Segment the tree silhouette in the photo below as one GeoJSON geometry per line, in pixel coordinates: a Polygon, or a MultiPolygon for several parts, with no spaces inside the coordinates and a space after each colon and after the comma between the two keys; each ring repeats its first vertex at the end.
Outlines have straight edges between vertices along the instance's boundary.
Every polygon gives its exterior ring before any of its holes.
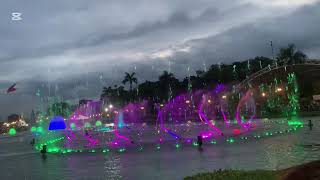
{"type": "Polygon", "coordinates": [[[170,73],[166,71],[164,71],[159,77],[159,89],[161,93],[160,95],[161,99],[165,100],[170,98],[170,96],[174,96],[177,92],[178,88],[179,90],[180,83],[178,79],[174,77],[173,73],[170,73]]]}
{"type": "Polygon", "coordinates": [[[137,84],[138,82],[137,78],[135,76],[135,72],[131,73],[131,74],[127,72],[125,72],[125,76],[122,82],[124,85],[128,82],[129,84],[129,89],[131,93],[132,91],[132,85],[133,83],[137,84]]]}
{"type": "MultiPolygon", "coordinates": [[[[115,103],[118,102],[123,105],[131,101],[138,100],[148,100],[152,106],[159,103],[164,103],[176,95],[192,91],[194,92],[200,89],[210,89],[221,83],[230,85],[230,89],[234,89],[234,85],[244,80],[254,73],[255,73],[273,64],[274,60],[267,57],[259,56],[254,58],[235,62],[228,64],[212,64],[209,69],[205,71],[201,70],[196,71],[194,75],[190,75],[180,80],[175,77],[174,74],[164,70],[163,72],[156,81],[146,81],[140,84],[135,88],[133,88],[133,84],[138,82],[134,72],[130,74],[131,73],[126,72],[122,83],[125,84],[129,83],[130,87],[129,90],[125,90],[123,86],[114,86],[104,87],[101,96],[102,100],[105,96],[110,101],[115,103]],[[137,93],[132,93],[138,90],[137,93]]],[[[303,52],[296,50],[295,46],[292,44],[287,47],[281,49],[277,57],[279,65],[288,64],[301,63],[305,61],[307,57],[303,52]]],[[[229,103],[235,105],[239,100],[238,94],[230,95],[229,103]]]]}
{"type": "Polygon", "coordinates": [[[277,59],[281,65],[282,61],[283,62],[286,64],[290,64],[303,63],[307,59],[307,55],[306,55],[301,51],[296,49],[295,45],[293,44],[289,44],[287,48],[281,48],[279,54],[277,55],[277,59]]]}

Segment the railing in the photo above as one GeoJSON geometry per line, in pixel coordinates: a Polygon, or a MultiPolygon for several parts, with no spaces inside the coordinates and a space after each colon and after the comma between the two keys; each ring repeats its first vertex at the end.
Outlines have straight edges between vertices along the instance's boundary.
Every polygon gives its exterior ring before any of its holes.
{"type": "Polygon", "coordinates": [[[235,91],[239,91],[246,85],[250,83],[250,82],[258,77],[263,75],[271,71],[283,68],[286,69],[287,66],[299,66],[303,65],[314,66],[320,66],[320,60],[311,59],[306,61],[303,63],[290,65],[284,64],[286,65],[279,66],[276,64],[269,65],[266,67],[252,74],[247,78],[241,82],[235,87],[235,91]]]}

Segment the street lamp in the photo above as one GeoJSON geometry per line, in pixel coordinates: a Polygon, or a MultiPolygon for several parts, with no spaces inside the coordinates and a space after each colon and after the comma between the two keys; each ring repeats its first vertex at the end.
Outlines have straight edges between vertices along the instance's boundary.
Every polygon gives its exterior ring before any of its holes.
{"type": "Polygon", "coordinates": [[[282,88],[278,88],[277,87],[276,92],[281,92],[282,90],[282,88]]]}

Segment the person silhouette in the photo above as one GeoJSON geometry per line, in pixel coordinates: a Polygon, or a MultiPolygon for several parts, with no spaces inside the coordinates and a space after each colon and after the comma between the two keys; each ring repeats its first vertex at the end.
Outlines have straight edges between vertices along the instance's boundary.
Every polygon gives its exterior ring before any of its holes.
{"type": "Polygon", "coordinates": [[[35,138],[34,137],[30,143],[33,147],[35,143],[35,138]]]}
{"type": "Polygon", "coordinates": [[[46,160],[47,156],[46,157],[47,149],[47,145],[43,145],[41,151],[40,151],[42,155],[42,159],[45,160],[46,160]]]}
{"type": "Polygon", "coordinates": [[[312,120],[308,120],[308,124],[309,130],[312,130],[313,126],[312,120]]]}
{"type": "Polygon", "coordinates": [[[203,151],[202,145],[203,143],[203,139],[201,135],[200,135],[198,136],[197,137],[198,150],[200,151],[203,151]]]}

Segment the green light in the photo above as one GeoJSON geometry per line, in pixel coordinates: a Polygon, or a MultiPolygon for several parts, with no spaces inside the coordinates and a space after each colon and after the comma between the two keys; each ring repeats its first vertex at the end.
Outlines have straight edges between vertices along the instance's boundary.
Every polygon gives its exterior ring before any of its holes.
{"type": "Polygon", "coordinates": [[[9,133],[9,135],[15,135],[16,134],[16,130],[14,128],[10,128],[9,133]]]}
{"type": "Polygon", "coordinates": [[[180,144],[176,144],[175,146],[176,148],[180,148],[181,145],[180,144]]]}
{"type": "Polygon", "coordinates": [[[100,131],[104,132],[108,132],[112,130],[111,128],[107,127],[102,127],[104,128],[100,128],[95,131],[97,131],[102,132],[100,131]]]}
{"type": "Polygon", "coordinates": [[[97,152],[95,150],[91,150],[92,154],[93,153],[97,152]]]}
{"type": "Polygon", "coordinates": [[[120,154],[121,153],[125,151],[125,148],[120,148],[122,149],[119,149],[120,154]]]}
{"type": "Polygon", "coordinates": [[[198,143],[197,142],[193,142],[193,146],[198,146],[198,143]]]}
{"type": "Polygon", "coordinates": [[[213,144],[217,144],[218,143],[214,140],[213,140],[209,143],[213,144]]]}
{"type": "Polygon", "coordinates": [[[267,136],[269,136],[269,133],[267,132],[264,134],[267,136]]]}
{"type": "Polygon", "coordinates": [[[33,126],[31,128],[31,132],[36,132],[37,130],[37,128],[33,126]]]}
{"type": "Polygon", "coordinates": [[[288,125],[293,126],[299,126],[303,125],[303,123],[299,121],[295,121],[291,120],[293,121],[288,121],[288,125]]]}
{"type": "Polygon", "coordinates": [[[227,142],[232,143],[236,142],[235,141],[233,138],[229,138],[228,140],[227,138],[227,142]]]}
{"type": "Polygon", "coordinates": [[[56,153],[59,152],[59,148],[55,147],[51,148],[48,148],[48,152],[56,153]]]}
{"type": "Polygon", "coordinates": [[[37,127],[37,132],[39,133],[43,133],[43,128],[41,127],[37,127]]]}
{"type": "Polygon", "coordinates": [[[97,122],[96,120],[95,126],[97,126],[97,127],[102,125],[102,122],[98,120],[97,122]]]}
{"type": "Polygon", "coordinates": [[[156,145],[156,149],[159,150],[160,150],[160,145],[156,145]]]}
{"type": "Polygon", "coordinates": [[[76,127],[75,123],[71,123],[70,126],[73,131],[74,129],[75,131],[76,127]]]}
{"type": "Polygon", "coordinates": [[[88,122],[87,121],[84,125],[85,128],[90,128],[91,126],[92,125],[88,122]]]}

